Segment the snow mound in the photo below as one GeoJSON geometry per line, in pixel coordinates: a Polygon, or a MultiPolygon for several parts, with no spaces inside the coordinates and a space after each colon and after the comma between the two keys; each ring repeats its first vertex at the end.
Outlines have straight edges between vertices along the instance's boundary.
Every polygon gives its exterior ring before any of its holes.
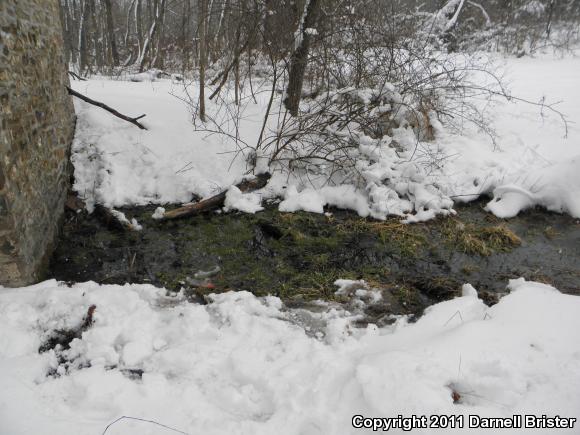
{"type": "Polygon", "coordinates": [[[261,204],[262,197],[256,193],[242,193],[239,188],[233,185],[227,191],[224,204],[224,211],[237,210],[244,212],[253,214],[264,209],[261,204]]]}
{"type": "MultiPolygon", "coordinates": [[[[511,293],[490,308],[477,298],[473,287],[464,287],[464,296],[432,306],[413,325],[402,318],[387,328],[354,329],[347,314],[332,310],[315,315],[323,330],[313,336],[276,297],[257,298],[246,292],[213,295],[210,305],[189,304],[181,297],[167,297],[165,290],[146,285],[99,285],[89,282],[68,287],[53,280],[22,289],[0,289],[0,427],[4,434],[84,435],[102,433],[106,425],[123,415],[155,421],[191,434],[359,434],[351,425],[352,415],[378,416],[450,414],[504,417],[519,413],[580,418],[580,343],[576,337],[580,326],[580,297],[562,294],[552,287],[519,279],[510,282],[511,293]],[[93,303],[96,307],[91,327],[71,342],[70,349],[38,353],[38,348],[53,332],[78,326],[93,303]]],[[[160,427],[138,420],[121,420],[106,433],[127,435],[164,433],[160,427]]],[[[364,283],[342,281],[336,285],[361,289],[364,283]]],[[[503,429],[501,433],[521,433],[521,429],[503,429]]],[[[535,429],[538,434],[553,433],[535,429]]]]}
{"type": "MultiPolygon", "coordinates": [[[[184,86],[163,78],[153,82],[135,82],[100,79],[91,79],[85,82],[71,82],[75,90],[104,103],[127,115],[135,116],[143,113],[147,115],[142,121],[148,130],[141,130],[99,108],[75,99],[75,110],[78,118],[71,158],[74,165],[75,182],[73,187],[91,210],[96,202],[109,208],[136,205],[178,203],[187,203],[196,197],[206,198],[215,195],[240,179],[246,170],[245,161],[240,158],[232,162],[232,152],[236,152],[236,146],[194,129],[188,108],[178,97],[184,98],[184,86]]],[[[255,126],[250,123],[241,126],[240,134],[247,139],[249,134],[253,137],[255,126]]],[[[257,108],[251,107],[248,116],[257,108]]]]}
{"type": "Polygon", "coordinates": [[[542,206],[551,211],[568,214],[574,217],[580,218],[580,157],[568,161],[548,166],[527,176],[520,185],[512,184],[501,185],[494,189],[493,193],[494,199],[487,205],[487,209],[500,218],[509,218],[528,208],[538,205],[542,206]]]}

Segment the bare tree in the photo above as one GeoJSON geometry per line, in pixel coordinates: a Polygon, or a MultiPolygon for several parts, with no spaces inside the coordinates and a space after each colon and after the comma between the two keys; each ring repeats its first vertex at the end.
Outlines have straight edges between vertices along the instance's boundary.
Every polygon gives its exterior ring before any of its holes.
{"type": "Polygon", "coordinates": [[[144,42],[142,52],[140,53],[140,57],[138,61],[139,65],[139,71],[143,71],[147,62],[150,64],[149,59],[149,53],[154,45],[156,36],[159,31],[160,24],[162,21],[164,12],[165,4],[165,0],[158,0],[155,10],[150,29],[146,38],[144,42]]]}
{"type": "Polygon", "coordinates": [[[79,71],[82,75],[88,63],[87,42],[87,38],[86,34],[89,21],[89,15],[87,5],[88,0],[80,0],[80,17],[79,22],[78,41],[79,65],[79,71]]]}
{"type": "Polygon", "coordinates": [[[113,19],[113,15],[111,3],[111,0],[103,0],[105,6],[106,12],[106,17],[107,33],[109,44],[112,63],[115,66],[119,65],[119,57],[117,49],[113,19]]]}
{"type": "Polygon", "coordinates": [[[321,0],[306,0],[305,6],[295,38],[295,47],[290,60],[290,68],[288,80],[288,84],[284,101],[285,106],[292,116],[297,116],[301,97],[303,82],[307,64],[310,41],[314,32],[315,17],[320,1],[321,0]]]}
{"type": "Polygon", "coordinates": [[[207,45],[206,22],[207,18],[207,0],[199,0],[198,2],[199,18],[198,32],[199,34],[199,84],[200,88],[199,99],[199,117],[202,122],[206,122],[205,103],[205,72],[207,59],[207,55],[206,51],[207,45]]]}

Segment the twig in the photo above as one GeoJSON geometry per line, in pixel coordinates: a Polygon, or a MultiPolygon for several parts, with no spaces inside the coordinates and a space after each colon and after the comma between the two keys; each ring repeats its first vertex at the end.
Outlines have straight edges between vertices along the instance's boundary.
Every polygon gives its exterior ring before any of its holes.
{"type": "Polygon", "coordinates": [[[85,317],[81,326],[80,331],[83,332],[85,331],[93,325],[94,321],[93,319],[94,313],[96,309],[96,305],[93,304],[88,308],[86,317],[85,317]]]}
{"type": "Polygon", "coordinates": [[[80,81],[87,81],[87,79],[82,77],[76,73],[72,71],[68,71],[68,74],[72,76],[70,77],[73,77],[73,79],[76,79],[80,81]]]}
{"type": "Polygon", "coordinates": [[[445,323],[443,326],[446,326],[455,316],[459,315],[459,319],[460,318],[462,323],[463,323],[463,319],[460,311],[458,309],[445,323]]]}
{"type": "Polygon", "coordinates": [[[122,114],[117,111],[104,103],[93,100],[86,96],[77,92],[70,88],[71,87],[66,86],[68,93],[88,103],[99,107],[109,112],[117,117],[122,119],[135,125],[141,129],[146,130],[148,129],[137,121],[146,116],[145,114],[132,118],[122,114]]]}
{"type": "Polygon", "coordinates": [[[102,433],[102,435],[105,435],[109,428],[115,424],[122,420],[133,420],[153,424],[178,433],[185,435],[190,435],[190,434],[155,421],[136,417],[126,416],[121,416],[106,426],[106,427],[102,433]]]}

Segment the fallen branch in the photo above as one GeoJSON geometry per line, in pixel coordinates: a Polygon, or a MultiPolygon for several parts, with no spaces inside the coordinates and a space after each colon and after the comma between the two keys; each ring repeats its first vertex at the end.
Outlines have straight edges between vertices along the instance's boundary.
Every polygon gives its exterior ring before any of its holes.
{"type": "MultiPolygon", "coordinates": [[[[234,58],[228,65],[225,69],[220,72],[210,83],[211,87],[217,84],[220,79],[222,79],[222,83],[219,88],[221,88],[227,79],[227,76],[235,64],[236,59],[234,58]],[[224,78],[225,75],[225,80],[224,78]]],[[[247,47],[250,41],[248,38],[240,48],[238,52],[239,53],[243,52],[247,47]]],[[[237,56],[239,59],[239,54],[237,56]]]]}
{"type": "Polygon", "coordinates": [[[144,114],[134,118],[129,117],[120,113],[114,109],[101,102],[93,100],[86,96],[81,94],[66,86],[68,93],[88,103],[99,107],[126,121],[131,123],[144,130],[147,130],[147,128],[137,121],[147,115],[144,114]]]}
{"type": "Polygon", "coordinates": [[[231,70],[236,64],[239,61],[240,53],[244,51],[249,43],[249,38],[240,49],[235,52],[234,58],[228,66],[210,83],[213,87],[221,77],[221,80],[218,86],[215,90],[210,96],[209,99],[211,100],[219,93],[226,82],[228,77],[231,70]]]}
{"type": "MultiPolygon", "coordinates": [[[[223,207],[225,201],[227,190],[226,190],[212,197],[194,204],[187,205],[164,213],[162,220],[171,220],[195,215],[223,207]]],[[[269,173],[259,174],[255,179],[245,180],[235,186],[242,192],[250,192],[264,187],[267,183],[271,176],[269,173]]]]}
{"type": "Polygon", "coordinates": [[[87,81],[87,79],[82,77],[74,72],[72,71],[68,71],[68,74],[75,79],[79,80],[80,81],[87,81]]]}

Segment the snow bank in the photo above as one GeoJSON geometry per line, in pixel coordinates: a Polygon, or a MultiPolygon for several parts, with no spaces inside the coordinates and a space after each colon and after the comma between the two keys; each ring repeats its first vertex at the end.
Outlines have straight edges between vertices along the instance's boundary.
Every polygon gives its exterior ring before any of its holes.
{"type": "Polygon", "coordinates": [[[568,214],[580,218],[580,156],[568,162],[557,163],[535,171],[518,184],[507,184],[496,187],[493,192],[494,199],[487,205],[487,210],[502,218],[509,218],[515,216],[521,211],[536,205],[540,205],[551,211],[568,214]]]}
{"type": "MultiPolygon", "coordinates": [[[[149,130],[141,130],[99,108],[75,99],[75,108],[78,118],[71,159],[74,165],[75,183],[73,187],[85,201],[90,210],[96,202],[110,208],[134,204],[140,205],[190,202],[194,196],[208,197],[218,193],[242,177],[247,168],[243,157],[232,161],[236,146],[219,138],[200,131],[194,131],[188,106],[178,98],[185,98],[183,84],[174,84],[168,79],[160,79],[154,82],[136,82],[93,79],[87,81],[70,83],[76,90],[106,104],[129,116],[148,115],[141,121],[149,130]]],[[[252,123],[246,123],[240,129],[241,138],[254,137],[257,127],[252,123]]],[[[258,109],[250,106],[247,116],[252,116],[252,111],[258,109]]]]}
{"type": "MultiPolygon", "coordinates": [[[[42,433],[48,435],[78,435],[102,433],[106,425],[122,415],[153,420],[191,434],[356,434],[350,423],[354,414],[377,417],[417,414],[450,414],[504,417],[514,414],[545,414],[580,418],[580,343],[576,337],[580,326],[580,298],[562,294],[548,285],[517,280],[510,282],[511,293],[489,309],[470,287],[464,287],[464,296],[432,306],[416,323],[410,324],[403,317],[390,327],[358,329],[351,326],[348,314],[332,310],[314,315],[284,309],[277,297],[257,298],[245,292],[216,295],[208,306],[196,305],[165,295],[165,291],[148,285],[102,286],[89,282],[68,287],[53,280],[22,289],[0,289],[0,432],[4,434],[42,433]],[[38,346],[54,331],[79,325],[90,304],[96,305],[93,326],[72,343],[68,351],[37,354],[38,346]],[[452,390],[460,396],[454,404],[452,390]]],[[[107,434],[167,434],[168,430],[145,422],[124,420],[109,428],[107,434]]],[[[343,288],[363,285],[347,281],[336,283],[343,288]]],[[[502,433],[523,433],[519,430],[503,429],[502,433]]],[[[538,434],[554,433],[549,430],[534,430],[538,434]]],[[[415,433],[440,433],[417,429],[415,433]]]]}
{"type": "MultiPolygon", "coordinates": [[[[446,131],[432,118],[436,139],[431,142],[417,142],[410,129],[396,128],[392,137],[377,141],[363,135],[353,157],[357,162],[354,172],[347,176],[334,174],[335,169],[318,165],[318,173],[284,173],[264,167],[269,155],[258,156],[259,167],[274,173],[264,194],[269,198],[281,195],[280,211],[303,211],[322,213],[326,205],[355,210],[359,215],[383,219],[389,216],[399,216],[407,222],[417,222],[452,213],[453,202],[474,200],[482,195],[494,195],[487,209],[500,217],[511,217],[523,209],[537,205],[580,218],[580,106],[574,103],[580,99],[580,88],[577,84],[580,58],[507,59],[507,71],[513,95],[540,102],[545,95],[549,101],[565,100],[556,107],[568,116],[568,135],[564,138],[564,127],[559,116],[545,109],[520,103],[494,102],[490,111],[494,116],[490,127],[496,131],[495,143],[485,133],[469,127],[460,135],[446,131]]],[[[143,121],[149,130],[140,130],[100,109],[75,100],[78,120],[72,155],[75,171],[75,187],[90,209],[96,201],[110,208],[133,204],[188,203],[195,195],[206,198],[226,189],[247,172],[246,162],[236,145],[217,136],[194,130],[189,110],[179,98],[186,98],[182,86],[165,79],[155,81],[131,82],[94,79],[84,82],[72,82],[75,89],[130,115],[147,114],[143,121]]],[[[237,133],[244,143],[253,144],[260,133],[268,95],[259,93],[258,102],[245,104],[237,133]]],[[[256,212],[260,206],[256,196],[236,196],[236,191],[229,191],[228,208],[256,212]]],[[[371,90],[359,90],[357,95],[369,99],[371,90]]],[[[209,101],[208,112],[212,114],[219,108],[209,101]]],[[[353,90],[341,90],[342,95],[353,90]]]]}

